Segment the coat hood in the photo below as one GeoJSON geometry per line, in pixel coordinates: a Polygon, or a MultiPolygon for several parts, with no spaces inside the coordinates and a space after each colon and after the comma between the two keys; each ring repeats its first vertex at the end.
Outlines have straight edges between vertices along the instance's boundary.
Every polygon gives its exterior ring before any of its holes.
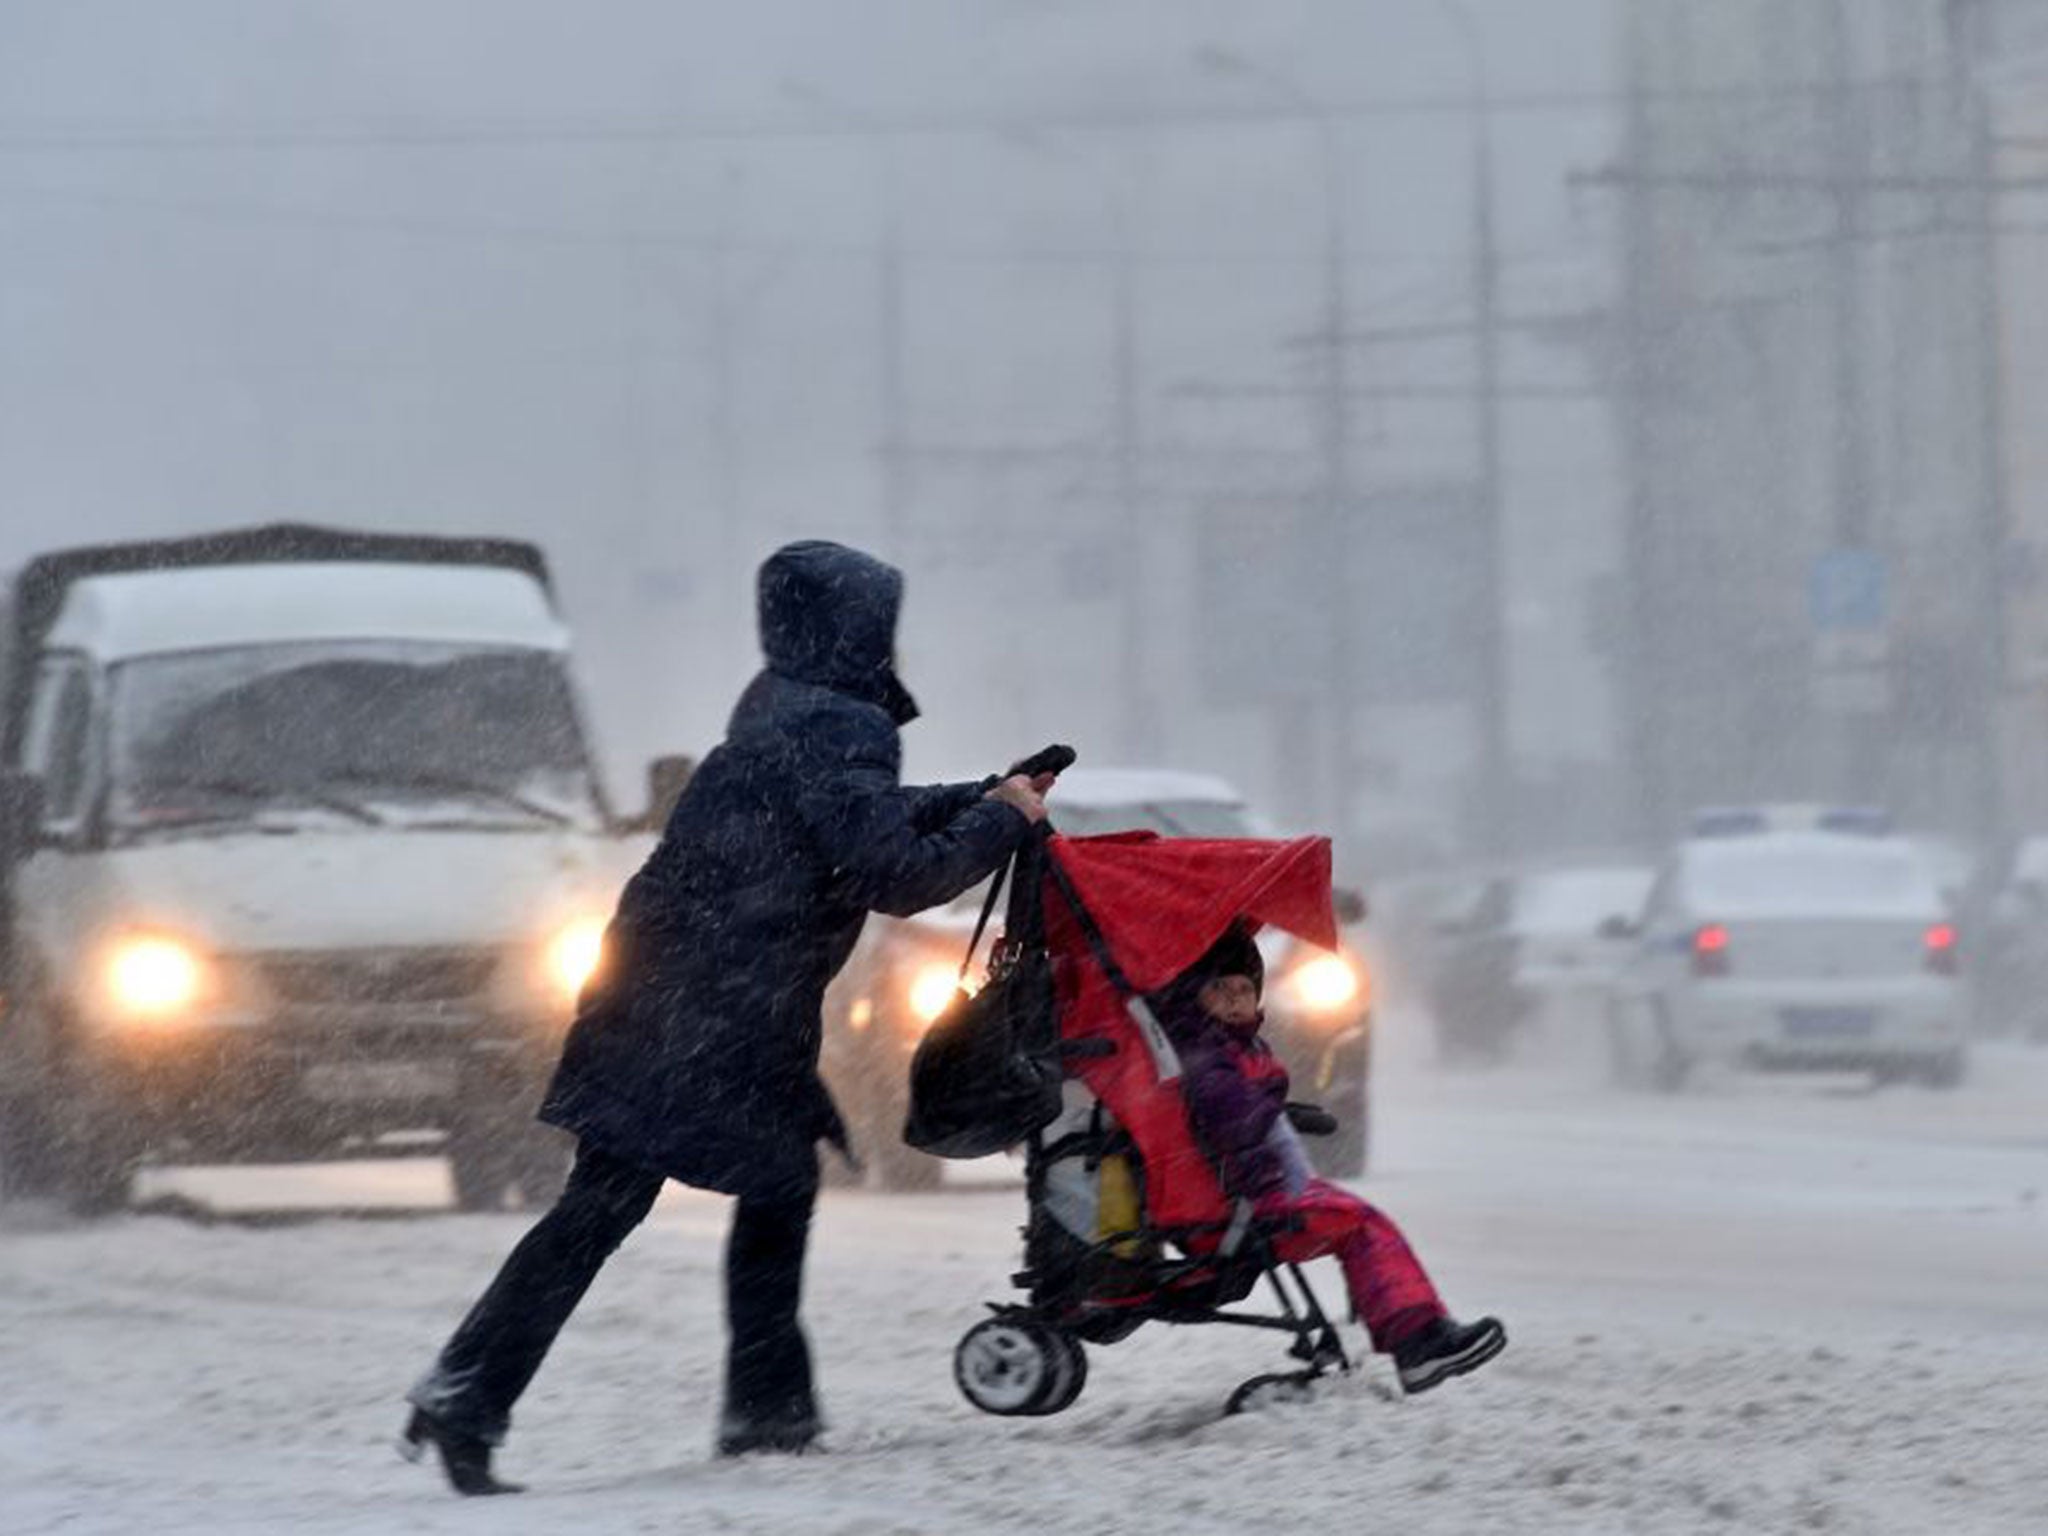
{"type": "Polygon", "coordinates": [[[769,557],[760,568],[757,589],[758,623],[763,653],[769,672],[794,681],[828,688],[882,706],[900,726],[917,717],[917,707],[894,670],[895,631],[902,600],[903,577],[896,568],[852,548],[828,541],[812,540],[788,544],[769,557]]]}

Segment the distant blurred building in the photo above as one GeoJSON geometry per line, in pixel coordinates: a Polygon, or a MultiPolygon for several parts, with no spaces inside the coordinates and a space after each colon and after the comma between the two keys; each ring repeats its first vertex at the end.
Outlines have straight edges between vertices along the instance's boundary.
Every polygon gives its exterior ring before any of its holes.
{"type": "Polygon", "coordinates": [[[1923,824],[1990,831],[2009,778],[1995,748],[2001,714],[2015,714],[1996,616],[2017,591],[1999,467],[1997,254],[1987,233],[2000,209],[1978,63],[1991,43],[1991,7],[1968,0],[1637,0],[1622,9],[1629,104],[1621,158],[1611,178],[1624,232],[1618,407],[1630,465],[1629,581],[1619,657],[1643,822],[1668,828],[1688,805],[1748,796],[1821,795],[1881,799],[1923,824]]]}
{"type": "Polygon", "coordinates": [[[2012,184],[2048,177],[2048,4],[2040,0],[1983,0],[1979,7],[1981,88],[1988,104],[1993,166],[2006,187],[2000,193],[1997,219],[1998,351],[2003,492],[2009,542],[2005,567],[2005,656],[2009,707],[2004,725],[2006,781],[2014,826],[2025,830],[2048,828],[2048,778],[2039,769],[2048,756],[2048,190],[2012,184]]]}

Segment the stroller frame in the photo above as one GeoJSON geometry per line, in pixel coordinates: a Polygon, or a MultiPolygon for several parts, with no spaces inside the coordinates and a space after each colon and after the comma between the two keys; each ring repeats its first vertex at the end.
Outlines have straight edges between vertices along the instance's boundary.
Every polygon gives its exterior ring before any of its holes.
{"type": "MultiPolygon", "coordinates": [[[[1225,1413],[1236,1413],[1259,1402],[1305,1397],[1315,1381],[1331,1373],[1349,1374],[1354,1367],[1333,1323],[1298,1263],[1278,1258],[1271,1237],[1296,1223],[1257,1216],[1248,1200],[1236,1199],[1229,1221],[1177,1226],[1141,1225],[1085,1242],[1058,1227],[1042,1210],[1050,1152],[1040,1131],[1027,1140],[1026,1180],[1031,1217],[1025,1231],[1027,1266],[1010,1277],[1028,1301],[987,1304],[991,1315],[964,1335],[955,1354],[955,1381],[974,1406],[1001,1416],[1043,1416],[1063,1411],[1077,1399],[1088,1375],[1084,1344],[1113,1345],[1149,1321],[1180,1325],[1221,1325],[1288,1334],[1298,1369],[1260,1374],[1240,1383],[1227,1400],[1225,1413]],[[1273,1313],[1231,1309],[1264,1281],[1278,1306],[1273,1313]]],[[[1127,1003],[1144,1006],[1058,860],[1046,856],[1044,867],[1085,937],[1097,965],[1127,1003]]],[[[1092,1168],[1104,1157],[1136,1148],[1126,1133],[1093,1131],[1079,1150],[1092,1168]]],[[[1054,1048],[1062,1059],[1114,1053],[1113,1041],[1065,1041],[1054,1048]]],[[[1072,1150],[1070,1137],[1055,1144],[1072,1150]]]]}

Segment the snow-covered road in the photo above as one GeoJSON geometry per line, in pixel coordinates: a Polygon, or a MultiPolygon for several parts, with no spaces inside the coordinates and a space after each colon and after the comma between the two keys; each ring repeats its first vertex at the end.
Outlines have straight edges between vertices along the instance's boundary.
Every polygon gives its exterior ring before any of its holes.
{"type": "Polygon", "coordinates": [[[1613,1094],[1588,1066],[1440,1077],[1394,1048],[1382,1076],[1373,1195],[1403,1221],[1460,1312],[1497,1311],[1510,1323],[1512,1348],[1484,1372],[1415,1401],[1396,1400],[1380,1361],[1311,1404],[1219,1419],[1230,1386],[1284,1362],[1264,1335],[1155,1328],[1093,1356],[1087,1393],[1058,1419],[1001,1422],[972,1412],[950,1382],[952,1344],[1013,1269],[1021,1192],[996,1178],[917,1198],[830,1191],[820,1212],[808,1308],[832,1430],[830,1455],[721,1465],[708,1457],[719,1355],[719,1200],[673,1194],[601,1278],[521,1409],[502,1466],[535,1489],[520,1499],[463,1503],[391,1454],[401,1392],[522,1229],[524,1218],[446,1216],[435,1163],[174,1176],[156,1182],[225,1205],[389,1206],[391,1215],[207,1223],[164,1213],[83,1226],[18,1208],[0,1222],[0,1533],[465,1532],[1044,1532],[1371,1529],[1431,1532],[2048,1532],[2048,1051],[1987,1047],[1972,1083],[1953,1095],[1832,1082],[1715,1084],[1675,1101],[1613,1094]]]}

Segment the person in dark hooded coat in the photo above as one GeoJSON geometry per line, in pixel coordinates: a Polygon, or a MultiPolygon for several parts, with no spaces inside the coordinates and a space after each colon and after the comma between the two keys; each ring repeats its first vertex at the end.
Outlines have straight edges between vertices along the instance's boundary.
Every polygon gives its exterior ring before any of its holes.
{"type": "Polygon", "coordinates": [[[578,1158],[561,1199],[517,1247],[425,1377],[411,1390],[410,1446],[434,1445],[459,1492],[502,1492],[488,1465],[517,1400],[602,1263],[644,1216],[667,1178],[738,1197],[727,1253],[729,1350],[718,1447],[722,1454],[807,1448],[820,1429],[798,1303],[822,1139],[846,1151],[845,1128],[818,1074],[823,996],[873,910],[903,916],[947,901],[993,872],[1043,816],[1044,779],[901,787],[899,728],[917,714],[893,667],[902,578],[891,566],[840,545],[812,540],[783,547],[759,571],[759,624],[766,665],[738,701],[724,742],[695,770],[650,858],[625,889],[539,1116],[578,1137],[578,1158]]]}

